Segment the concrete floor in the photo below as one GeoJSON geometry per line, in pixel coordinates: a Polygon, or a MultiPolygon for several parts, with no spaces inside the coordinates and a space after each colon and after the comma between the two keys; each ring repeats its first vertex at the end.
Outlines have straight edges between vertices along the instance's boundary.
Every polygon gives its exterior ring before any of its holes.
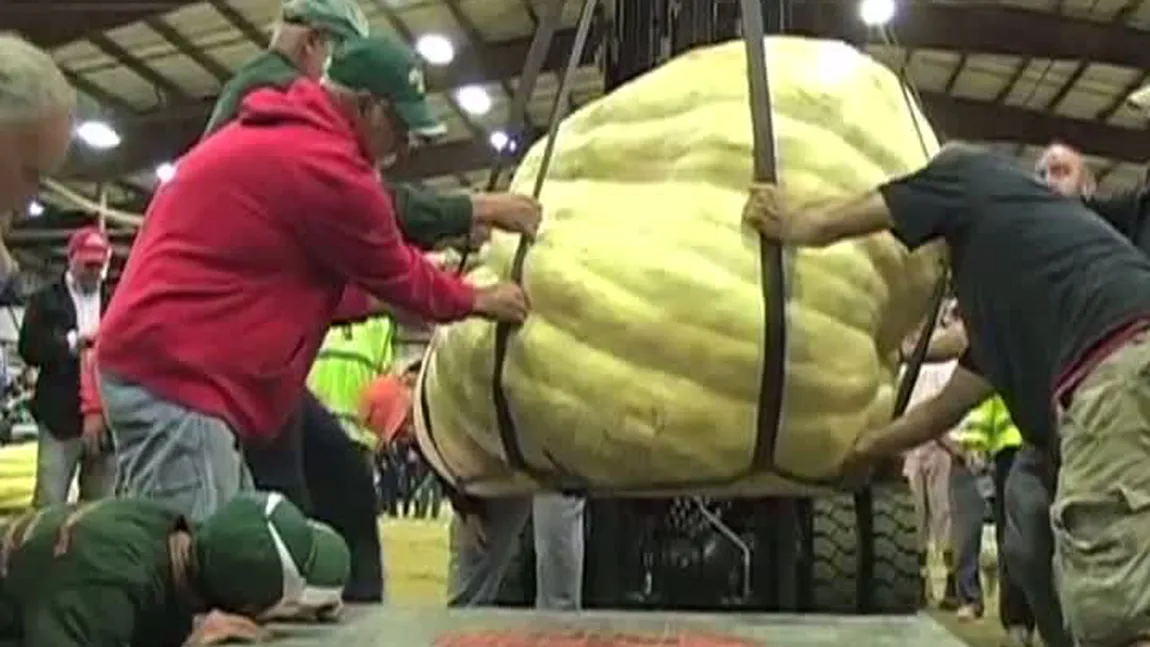
{"type": "Polygon", "coordinates": [[[277,627],[275,644],[284,647],[317,647],[324,644],[351,647],[390,645],[406,647],[549,647],[576,645],[603,647],[641,644],[645,647],[757,647],[761,646],[818,647],[861,645],[868,647],[961,647],[965,644],[927,615],[912,617],[837,618],[826,616],[750,616],[637,613],[611,613],[551,614],[517,611],[446,611],[352,606],[338,625],[277,627]],[[612,639],[621,633],[631,640],[612,639]],[[479,640],[464,640],[478,633],[479,640]]]}

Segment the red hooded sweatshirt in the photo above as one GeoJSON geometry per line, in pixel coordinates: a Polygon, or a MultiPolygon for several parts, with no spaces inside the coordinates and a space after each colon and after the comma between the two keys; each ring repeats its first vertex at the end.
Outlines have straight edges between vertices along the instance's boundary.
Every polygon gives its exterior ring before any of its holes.
{"type": "Polygon", "coordinates": [[[239,120],[196,146],[179,162],[176,176],[156,193],[138,235],[115,297],[102,321],[97,351],[100,370],[193,410],[221,418],[242,438],[274,436],[296,406],[325,330],[334,319],[353,318],[366,302],[365,294],[344,288],[353,284],[398,307],[441,323],[465,318],[473,307],[474,289],[424,260],[419,251],[402,240],[391,201],[351,126],[319,84],[300,79],[285,92],[272,89],[254,92],[243,104],[239,120]]]}

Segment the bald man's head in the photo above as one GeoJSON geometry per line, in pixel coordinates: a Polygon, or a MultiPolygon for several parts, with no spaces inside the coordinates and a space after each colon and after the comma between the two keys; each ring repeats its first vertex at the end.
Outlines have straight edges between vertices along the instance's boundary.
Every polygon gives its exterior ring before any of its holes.
{"type": "Polygon", "coordinates": [[[1095,189],[1095,180],[1081,153],[1077,150],[1065,144],[1056,142],[1047,147],[1037,161],[1035,170],[1037,177],[1057,193],[1069,197],[1090,197],[1095,189]]]}

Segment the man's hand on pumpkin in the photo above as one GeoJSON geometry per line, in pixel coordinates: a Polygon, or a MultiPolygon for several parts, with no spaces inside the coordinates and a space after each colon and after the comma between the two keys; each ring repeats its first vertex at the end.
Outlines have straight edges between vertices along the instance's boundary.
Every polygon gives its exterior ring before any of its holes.
{"type": "Polygon", "coordinates": [[[823,246],[835,242],[827,237],[830,235],[831,212],[823,208],[797,207],[786,197],[779,185],[768,183],[756,183],[751,185],[748,198],[743,211],[743,222],[754,229],[765,238],[784,244],[803,246],[823,246]]]}
{"type": "Polygon", "coordinates": [[[484,229],[497,229],[534,238],[537,234],[542,215],[542,209],[540,203],[529,196],[510,193],[480,193],[472,196],[474,215],[474,228],[481,233],[484,229]]]}

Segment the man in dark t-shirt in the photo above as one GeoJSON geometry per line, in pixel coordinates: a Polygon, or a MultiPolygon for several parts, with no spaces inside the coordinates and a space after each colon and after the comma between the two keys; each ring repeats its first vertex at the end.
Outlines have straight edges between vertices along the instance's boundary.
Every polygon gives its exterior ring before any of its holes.
{"type": "Polygon", "coordinates": [[[911,249],[940,240],[947,247],[960,311],[971,342],[949,384],[937,395],[884,428],[861,438],[847,463],[855,469],[936,438],[994,390],[1003,396],[1028,442],[1061,453],[1058,489],[1052,513],[1056,542],[1056,564],[1067,621],[1081,647],[1131,645],[1150,633],[1150,504],[1150,360],[1150,260],[1080,202],[1057,195],[1009,159],[966,145],[949,145],[918,171],[843,203],[788,213],[786,196],[773,186],[755,187],[745,213],[747,222],[769,238],[797,245],[824,246],[843,239],[889,231],[911,249]]]}

